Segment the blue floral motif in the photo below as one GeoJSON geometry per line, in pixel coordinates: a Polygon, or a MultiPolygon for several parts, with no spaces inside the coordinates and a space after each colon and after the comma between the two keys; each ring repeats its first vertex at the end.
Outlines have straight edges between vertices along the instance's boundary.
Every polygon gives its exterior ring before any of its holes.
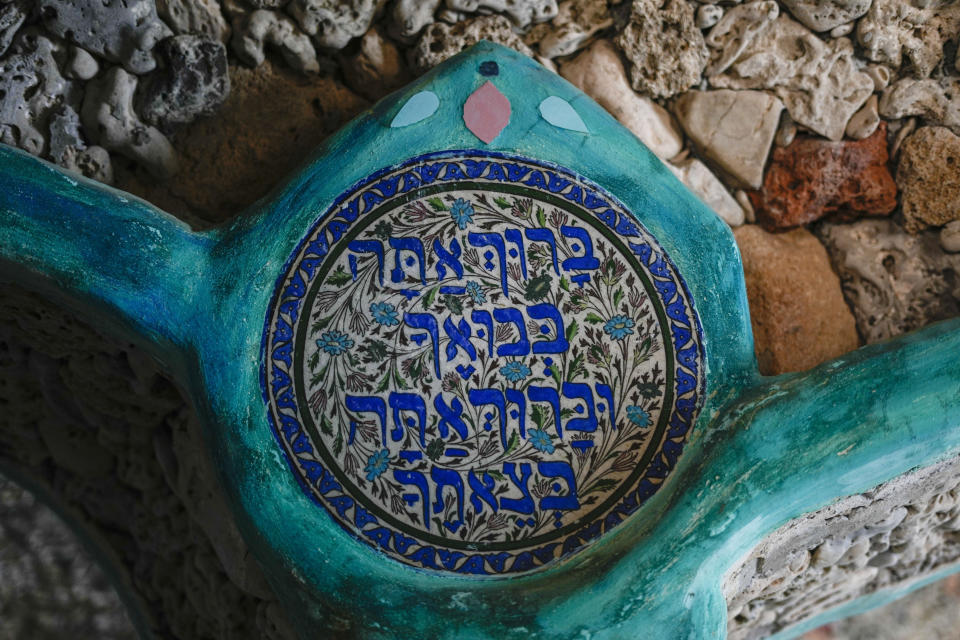
{"type": "Polygon", "coordinates": [[[450,215],[453,220],[461,230],[465,229],[473,220],[474,210],[472,206],[466,199],[458,198],[450,208],[450,215]]]}
{"type": "Polygon", "coordinates": [[[615,340],[621,340],[634,333],[632,328],[635,323],[631,317],[624,315],[614,315],[604,326],[604,331],[615,340]]]}
{"type": "Polygon", "coordinates": [[[371,482],[377,477],[387,470],[389,459],[389,450],[383,449],[370,456],[364,470],[367,472],[366,479],[371,482]]]}
{"type": "Polygon", "coordinates": [[[641,428],[645,428],[649,426],[651,421],[649,413],[641,407],[633,405],[631,405],[626,408],[627,418],[634,424],[641,428]]]}
{"type": "Polygon", "coordinates": [[[385,326],[392,326],[400,324],[398,313],[393,304],[385,302],[376,302],[370,304],[370,312],[373,319],[378,323],[385,326]]]}
{"type": "Polygon", "coordinates": [[[529,367],[517,361],[512,361],[501,367],[499,371],[501,375],[511,382],[520,382],[530,375],[531,371],[529,367]]]}
{"type": "Polygon", "coordinates": [[[549,454],[553,453],[555,449],[550,437],[544,430],[538,429],[531,429],[528,432],[530,442],[534,448],[542,452],[549,454]]]}
{"type": "Polygon", "coordinates": [[[344,332],[337,330],[333,330],[321,334],[320,339],[316,340],[317,346],[328,354],[335,356],[342,354],[354,346],[354,341],[344,332]]]}
{"type": "Polygon", "coordinates": [[[466,293],[470,296],[474,303],[479,304],[486,302],[486,296],[479,283],[475,281],[469,281],[466,286],[466,293]]]}

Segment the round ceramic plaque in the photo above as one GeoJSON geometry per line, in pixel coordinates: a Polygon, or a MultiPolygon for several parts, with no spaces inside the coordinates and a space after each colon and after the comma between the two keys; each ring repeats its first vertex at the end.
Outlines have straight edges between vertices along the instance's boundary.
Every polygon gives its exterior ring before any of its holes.
{"type": "Polygon", "coordinates": [[[656,491],[675,464],[701,403],[703,377],[701,333],[690,295],[678,271],[656,241],[620,203],[587,180],[561,168],[528,159],[478,151],[434,153],[379,172],[345,192],[302,239],[279,280],[265,328],[263,385],[271,424],[294,473],[310,496],[352,535],[398,561],[424,569],[484,575],[526,573],[579,550],[620,523],[656,491]]]}

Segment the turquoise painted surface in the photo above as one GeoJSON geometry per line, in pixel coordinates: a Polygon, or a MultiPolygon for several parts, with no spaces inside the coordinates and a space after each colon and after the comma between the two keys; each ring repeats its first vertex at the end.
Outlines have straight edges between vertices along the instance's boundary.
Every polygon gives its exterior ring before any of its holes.
{"type": "Polygon", "coordinates": [[[729,228],[693,196],[631,134],[576,88],[521,55],[483,42],[374,106],[328,140],[298,174],[224,228],[200,235],[138,199],[65,174],[18,151],[0,147],[0,275],[44,290],[146,345],[185,385],[204,418],[206,442],[244,535],[303,636],[474,638],[640,637],[723,638],[727,617],[721,590],[723,573],[767,534],[787,520],[960,450],[959,323],[943,323],[897,341],[861,350],[804,374],[764,380],[757,374],[740,260],[729,228]],[[705,407],[678,466],[663,488],[632,518],[586,550],[558,566],[520,578],[483,580],[426,574],[387,560],[343,532],[298,486],[270,432],[259,388],[261,334],[275,281],[302,234],[341,192],[376,170],[431,151],[473,148],[508,152],[557,163],[586,176],[620,199],[660,241],[687,281],[702,321],[708,373],[705,407]],[[461,109],[465,98],[488,79],[476,71],[486,59],[500,64],[496,85],[511,101],[511,123],[490,146],[479,142],[462,124],[461,109]],[[538,106],[551,95],[565,99],[581,117],[590,135],[559,129],[542,119],[538,106]],[[409,98],[422,90],[436,93],[440,106],[431,117],[398,129],[388,126],[409,98]]]}

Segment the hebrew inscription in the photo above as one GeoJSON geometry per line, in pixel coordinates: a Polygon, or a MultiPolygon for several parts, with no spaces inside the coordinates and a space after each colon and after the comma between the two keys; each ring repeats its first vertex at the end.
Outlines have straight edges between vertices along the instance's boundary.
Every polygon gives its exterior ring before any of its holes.
{"type": "Polygon", "coordinates": [[[583,179],[524,159],[473,153],[424,157],[373,177],[344,196],[317,223],[298,248],[278,286],[266,329],[264,385],[274,432],[306,489],[349,533],[398,560],[420,568],[483,575],[530,571],[579,549],[629,516],[658,488],[675,463],[700,404],[703,374],[699,326],[684,282],[658,244],[622,206],[583,179]]]}

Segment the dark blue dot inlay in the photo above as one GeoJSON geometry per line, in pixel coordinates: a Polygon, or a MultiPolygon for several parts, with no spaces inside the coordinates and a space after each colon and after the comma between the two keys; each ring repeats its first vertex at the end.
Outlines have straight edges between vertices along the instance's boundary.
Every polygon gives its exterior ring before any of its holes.
{"type": "Polygon", "coordinates": [[[480,64],[479,69],[480,74],[484,76],[497,76],[499,73],[499,68],[498,64],[494,61],[485,61],[480,64]]]}

